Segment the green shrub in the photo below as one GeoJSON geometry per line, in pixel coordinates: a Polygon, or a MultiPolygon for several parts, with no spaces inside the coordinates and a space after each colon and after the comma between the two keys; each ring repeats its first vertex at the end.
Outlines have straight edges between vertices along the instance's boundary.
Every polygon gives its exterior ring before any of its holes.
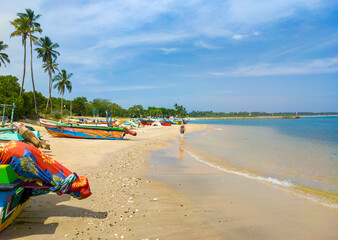
{"type": "Polygon", "coordinates": [[[57,119],[61,119],[62,116],[60,112],[58,111],[53,111],[52,116],[53,117],[57,119]]]}

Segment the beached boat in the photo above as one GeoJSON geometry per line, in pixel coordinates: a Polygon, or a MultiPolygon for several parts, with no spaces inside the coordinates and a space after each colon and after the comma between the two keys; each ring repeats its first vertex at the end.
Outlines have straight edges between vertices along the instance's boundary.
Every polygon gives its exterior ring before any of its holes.
{"type": "MultiPolygon", "coordinates": [[[[16,141],[24,141],[25,139],[18,133],[16,129],[10,128],[0,128],[0,142],[7,142],[15,140],[16,141]]],[[[39,138],[41,138],[39,131],[31,131],[39,138]]]]}
{"type": "Polygon", "coordinates": [[[154,122],[154,120],[149,120],[139,119],[140,123],[143,125],[152,125],[154,122]]]}
{"type": "Polygon", "coordinates": [[[29,190],[27,190],[21,187],[22,181],[18,178],[16,174],[10,165],[0,165],[0,231],[1,231],[11,224],[16,217],[18,216],[27,204],[30,198],[29,190]]]}
{"type": "Polygon", "coordinates": [[[117,140],[122,140],[125,134],[130,134],[136,137],[137,133],[126,128],[111,127],[95,126],[86,126],[78,124],[66,124],[44,119],[40,119],[40,122],[52,136],[59,137],[85,138],[94,139],[117,140]]]}
{"type": "Polygon", "coordinates": [[[164,126],[171,126],[172,124],[172,122],[168,121],[164,121],[166,122],[161,122],[161,125],[164,126]]]}

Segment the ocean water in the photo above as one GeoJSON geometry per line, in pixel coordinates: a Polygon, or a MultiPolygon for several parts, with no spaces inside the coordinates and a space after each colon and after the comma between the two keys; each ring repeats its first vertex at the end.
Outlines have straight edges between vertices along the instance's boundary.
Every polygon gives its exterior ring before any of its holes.
{"type": "Polygon", "coordinates": [[[298,119],[261,119],[239,120],[211,120],[191,121],[190,124],[208,124],[207,129],[202,131],[185,135],[184,143],[180,143],[180,150],[186,152],[194,159],[218,170],[248,178],[254,179],[280,189],[329,207],[338,208],[338,117],[306,117],[298,119]]]}

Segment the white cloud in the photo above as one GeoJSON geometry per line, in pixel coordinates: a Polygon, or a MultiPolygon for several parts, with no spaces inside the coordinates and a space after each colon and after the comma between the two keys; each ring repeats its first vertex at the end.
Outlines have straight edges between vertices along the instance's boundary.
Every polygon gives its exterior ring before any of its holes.
{"type": "Polygon", "coordinates": [[[147,45],[154,44],[158,44],[165,43],[174,42],[178,40],[183,39],[187,37],[187,35],[183,33],[172,34],[166,33],[151,33],[147,34],[142,34],[134,35],[132,34],[128,36],[118,37],[112,37],[111,39],[105,40],[99,42],[94,46],[89,49],[95,50],[93,49],[103,48],[114,49],[129,46],[147,45]]]}
{"type": "Polygon", "coordinates": [[[334,73],[338,73],[338,58],[326,58],[324,59],[320,59],[297,63],[279,64],[281,65],[267,64],[265,63],[248,66],[243,66],[233,70],[221,72],[212,72],[211,74],[215,76],[235,76],[239,77],[246,76],[254,77],[261,76],[267,76],[298,75],[319,74],[334,73]]]}
{"type": "Polygon", "coordinates": [[[179,51],[179,49],[177,48],[159,48],[159,50],[164,52],[164,54],[169,54],[179,51]]]}
{"type": "Polygon", "coordinates": [[[124,91],[143,90],[154,89],[167,88],[171,88],[176,86],[172,84],[163,85],[159,84],[160,85],[147,85],[129,86],[107,86],[103,88],[98,88],[92,89],[92,92],[109,92],[124,91]]]}
{"type": "Polygon", "coordinates": [[[237,40],[241,40],[246,37],[248,36],[246,35],[244,35],[236,34],[232,36],[232,39],[237,40]]]}
{"type": "Polygon", "coordinates": [[[259,36],[261,33],[257,31],[254,31],[253,34],[255,36],[259,36]]]}
{"type": "Polygon", "coordinates": [[[228,3],[228,10],[226,14],[228,17],[228,21],[233,23],[240,24],[244,24],[249,26],[253,26],[274,21],[288,17],[294,15],[297,11],[302,10],[310,10],[316,8],[323,1],[319,0],[273,0],[275,1],[257,0],[254,1],[250,0],[229,0],[228,3]]]}
{"type": "Polygon", "coordinates": [[[201,40],[197,41],[195,41],[195,46],[200,47],[207,49],[213,50],[218,49],[220,48],[215,46],[214,46],[205,42],[201,40]]]}

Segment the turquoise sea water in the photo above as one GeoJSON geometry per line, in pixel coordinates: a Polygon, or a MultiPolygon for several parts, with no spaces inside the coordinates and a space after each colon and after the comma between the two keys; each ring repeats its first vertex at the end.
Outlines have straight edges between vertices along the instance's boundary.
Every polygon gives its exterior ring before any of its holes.
{"type": "Polygon", "coordinates": [[[337,196],[338,192],[338,117],[305,117],[300,119],[261,119],[239,120],[211,120],[191,121],[190,124],[208,124],[208,128],[204,131],[188,134],[185,138],[182,148],[197,160],[223,171],[249,178],[255,179],[298,195],[311,200],[331,207],[338,208],[337,196]]]}

